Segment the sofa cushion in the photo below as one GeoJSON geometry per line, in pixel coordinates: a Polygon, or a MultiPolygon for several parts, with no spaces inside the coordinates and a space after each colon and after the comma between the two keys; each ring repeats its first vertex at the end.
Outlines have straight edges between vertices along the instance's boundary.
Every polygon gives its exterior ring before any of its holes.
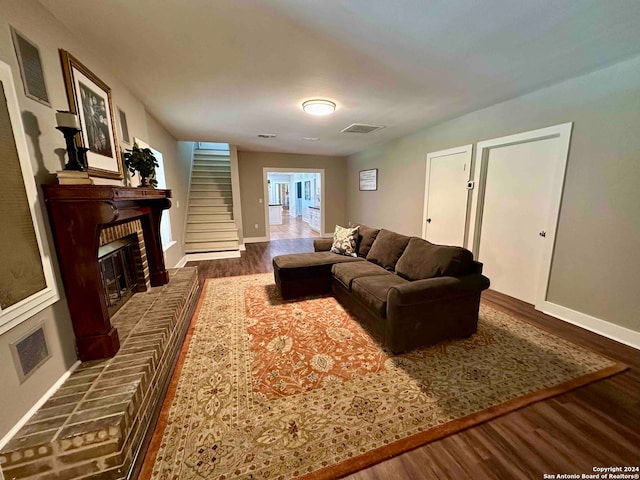
{"type": "Polygon", "coordinates": [[[366,261],[354,262],[341,263],[333,265],[332,270],[333,276],[345,286],[349,290],[351,289],[352,281],[356,278],[377,275],[394,275],[378,265],[366,261]]]}
{"type": "Polygon", "coordinates": [[[379,275],[357,278],[353,280],[351,289],[354,297],[367,306],[382,318],[386,318],[387,296],[389,290],[392,286],[409,283],[408,281],[396,275],[390,274],[388,275],[379,275]]]}
{"type": "Polygon", "coordinates": [[[378,234],[366,258],[368,260],[390,271],[394,271],[397,262],[403,253],[410,239],[410,237],[386,230],[382,229],[378,234]]]}
{"type": "Polygon", "coordinates": [[[319,252],[330,251],[333,244],[333,239],[331,238],[318,238],[320,239],[315,239],[313,242],[315,252],[319,252]]]}
{"type": "Polygon", "coordinates": [[[274,269],[278,270],[279,278],[283,280],[292,280],[313,277],[325,271],[329,274],[332,266],[337,263],[344,262],[364,262],[363,259],[356,257],[350,257],[329,252],[315,252],[311,253],[304,253],[281,255],[273,258],[274,269]]]}
{"type": "Polygon", "coordinates": [[[380,231],[379,229],[371,228],[364,225],[359,225],[358,238],[356,249],[357,255],[360,257],[366,258],[377,236],[380,231]]]}
{"type": "Polygon", "coordinates": [[[395,266],[396,273],[409,280],[418,280],[443,276],[459,276],[471,273],[473,261],[473,256],[470,251],[460,247],[436,245],[422,239],[413,237],[409,242],[407,247],[395,266]]]}
{"type": "Polygon", "coordinates": [[[356,246],[359,227],[347,228],[337,225],[336,224],[333,239],[333,243],[330,251],[334,253],[349,256],[356,257],[356,246]]]}

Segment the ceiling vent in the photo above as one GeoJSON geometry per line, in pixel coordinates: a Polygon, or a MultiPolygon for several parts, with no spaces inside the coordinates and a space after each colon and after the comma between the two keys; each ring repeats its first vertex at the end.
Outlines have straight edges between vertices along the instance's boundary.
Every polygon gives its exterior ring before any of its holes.
{"type": "Polygon", "coordinates": [[[276,134],[268,133],[264,133],[262,134],[261,134],[256,135],[260,138],[269,139],[274,138],[278,135],[276,134]]]}
{"type": "Polygon", "coordinates": [[[384,128],[384,126],[371,125],[363,124],[352,124],[341,131],[341,132],[346,133],[355,133],[366,134],[384,128]]]}

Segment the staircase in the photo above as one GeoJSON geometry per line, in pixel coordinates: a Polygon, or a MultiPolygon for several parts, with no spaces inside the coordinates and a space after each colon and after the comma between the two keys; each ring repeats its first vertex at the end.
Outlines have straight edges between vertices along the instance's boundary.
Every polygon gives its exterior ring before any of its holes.
{"type": "Polygon", "coordinates": [[[226,150],[198,149],[194,150],[189,197],[185,243],[185,250],[187,254],[230,251],[239,251],[238,229],[233,218],[233,208],[231,174],[229,151],[227,145],[226,150]]]}

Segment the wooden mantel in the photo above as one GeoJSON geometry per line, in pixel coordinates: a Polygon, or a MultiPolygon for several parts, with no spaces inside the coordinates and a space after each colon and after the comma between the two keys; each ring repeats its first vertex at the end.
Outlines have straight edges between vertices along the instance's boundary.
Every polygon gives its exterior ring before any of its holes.
{"type": "Polygon", "coordinates": [[[83,361],[112,357],[119,349],[118,331],[111,325],[98,262],[98,252],[101,230],[105,227],[136,219],[141,220],[149,268],[151,286],[159,286],[167,283],[169,279],[165,266],[160,235],[160,221],[163,210],[170,208],[171,191],[161,189],[87,185],[42,185],[53,231],[68,304],[75,334],[79,359],[83,361]]]}

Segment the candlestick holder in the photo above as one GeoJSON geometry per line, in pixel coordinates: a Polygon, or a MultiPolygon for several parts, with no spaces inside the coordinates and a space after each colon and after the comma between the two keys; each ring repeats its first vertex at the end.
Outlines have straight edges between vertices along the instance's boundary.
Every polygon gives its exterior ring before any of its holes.
{"type": "Polygon", "coordinates": [[[64,170],[82,171],[86,171],[85,166],[80,161],[76,144],[75,137],[80,131],[79,129],[72,127],[58,126],[55,128],[62,132],[65,138],[68,157],[68,162],[64,165],[64,170]]]}
{"type": "Polygon", "coordinates": [[[84,167],[84,171],[88,169],[88,167],[87,152],[91,149],[84,147],[77,147],[78,157],[78,162],[84,167]]]}

